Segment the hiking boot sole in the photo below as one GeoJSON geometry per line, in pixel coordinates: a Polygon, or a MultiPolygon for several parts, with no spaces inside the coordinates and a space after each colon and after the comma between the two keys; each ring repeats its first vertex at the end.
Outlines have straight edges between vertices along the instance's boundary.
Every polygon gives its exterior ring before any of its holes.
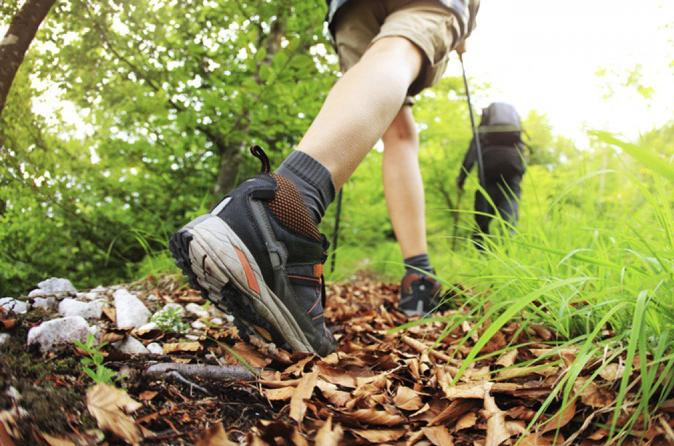
{"type": "Polygon", "coordinates": [[[243,338],[251,333],[257,333],[264,339],[295,351],[316,353],[289,310],[265,283],[260,268],[249,250],[228,224],[218,217],[208,214],[197,218],[185,226],[171,237],[169,248],[179,266],[188,278],[191,286],[201,291],[202,295],[224,311],[232,315],[250,333],[243,333],[243,338]]]}

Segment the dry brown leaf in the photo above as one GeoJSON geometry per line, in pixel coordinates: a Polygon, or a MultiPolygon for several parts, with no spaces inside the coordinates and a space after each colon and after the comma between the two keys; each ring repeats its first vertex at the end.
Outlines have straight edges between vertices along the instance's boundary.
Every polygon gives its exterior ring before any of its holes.
{"type": "Polygon", "coordinates": [[[201,343],[197,342],[179,342],[177,343],[167,343],[163,344],[164,353],[169,354],[167,353],[182,352],[196,352],[201,351],[203,347],[202,347],[201,343]]]}
{"type": "Polygon", "coordinates": [[[431,443],[436,446],[453,446],[453,438],[445,426],[435,426],[433,427],[426,427],[422,429],[422,432],[431,443]]]}
{"type": "Polygon", "coordinates": [[[503,369],[498,372],[497,379],[500,380],[509,380],[515,378],[523,377],[535,374],[543,376],[557,375],[559,369],[551,364],[546,365],[543,365],[523,367],[511,367],[503,369]]]}
{"type": "Polygon", "coordinates": [[[378,444],[395,441],[402,437],[406,433],[405,429],[350,429],[348,430],[372,443],[378,444]]]}
{"type": "Polygon", "coordinates": [[[263,355],[251,345],[243,342],[237,342],[232,348],[231,346],[232,351],[245,360],[250,366],[262,368],[271,363],[272,359],[263,355]]]}
{"type": "Polygon", "coordinates": [[[485,418],[487,418],[487,430],[485,442],[485,446],[498,446],[504,441],[510,438],[511,434],[507,428],[505,420],[505,413],[496,404],[495,399],[491,396],[490,392],[492,384],[486,382],[484,390],[484,410],[485,418]]]}
{"type": "Polygon", "coordinates": [[[489,340],[485,346],[481,349],[480,354],[486,354],[498,351],[503,349],[507,344],[505,336],[501,331],[497,331],[489,340]]]}
{"type": "Polygon", "coordinates": [[[323,446],[337,446],[341,440],[343,435],[343,431],[342,427],[338,423],[332,428],[332,415],[324,423],[323,425],[318,431],[315,438],[315,444],[323,446]]]}
{"type": "Polygon", "coordinates": [[[589,407],[598,408],[606,407],[613,403],[614,397],[612,391],[601,388],[594,382],[588,382],[588,379],[579,376],[574,383],[574,390],[580,397],[582,402],[589,407]]]}
{"type": "Polygon", "coordinates": [[[110,385],[104,384],[98,384],[88,390],[86,395],[87,407],[89,411],[96,420],[99,428],[105,431],[109,431],[128,443],[135,445],[139,443],[140,439],[140,433],[133,419],[127,414],[133,412],[143,405],[135,401],[125,392],[110,385]]]}
{"type": "Polygon", "coordinates": [[[539,430],[542,433],[544,433],[561,428],[567,424],[572,420],[575,415],[576,409],[576,404],[575,400],[570,404],[568,404],[559,411],[552,417],[543,424],[539,430]]]}
{"type": "Polygon", "coordinates": [[[214,425],[207,429],[201,438],[196,442],[196,446],[235,446],[239,443],[232,442],[229,438],[221,422],[216,425],[214,425]]]}
{"type": "Polygon", "coordinates": [[[479,401],[472,399],[459,399],[452,401],[452,403],[434,417],[428,421],[428,425],[432,426],[435,425],[446,424],[456,419],[473,410],[477,409],[480,405],[479,401]]]}
{"type": "Polygon", "coordinates": [[[139,399],[143,401],[148,401],[153,399],[158,393],[157,391],[146,390],[146,391],[141,392],[138,396],[139,399]]]}
{"type": "Polygon", "coordinates": [[[564,439],[560,436],[555,437],[554,435],[549,436],[545,436],[538,434],[531,434],[526,436],[519,441],[519,446],[558,446],[564,444],[564,439]]]}
{"type": "Polygon", "coordinates": [[[319,373],[319,376],[330,383],[340,385],[344,387],[352,388],[356,388],[356,381],[355,376],[345,371],[325,364],[317,363],[316,367],[319,373]]]}
{"type": "MultiPolygon", "coordinates": [[[[64,437],[53,436],[40,431],[40,435],[46,443],[50,446],[76,446],[74,442],[69,439],[64,437]]],[[[4,446],[5,445],[0,438],[0,445],[4,446]]]]}
{"type": "Polygon", "coordinates": [[[360,409],[350,412],[341,412],[347,418],[364,423],[368,423],[373,425],[394,426],[402,424],[406,422],[406,418],[400,415],[394,414],[384,411],[377,410],[372,408],[365,409],[360,409]]]}
{"type": "Polygon", "coordinates": [[[612,383],[621,379],[623,375],[625,368],[621,362],[620,364],[614,363],[610,363],[603,368],[599,373],[600,376],[607,381],[612,383]]]}
{"type": "Polygon", "coordinates": [[[298,376],[302,374],[303,370],[307,363],[314,359],[314,355],[310,355],[300,360],[286,368],[283,373],[285,375],[289,375],[298,376]]]}
{"type": "Polygon", "coordinates": [[[290,417],[299,423],[301,423],[307,408],[305,400],[310,398],[312,394],[318,378],[318,370],[313,370],[312,372],[305,375],[300,381],[294,394],[292,395],[290,403],[290,417]]]}
{"type": "Polygon", "coordinates": [[[299,430],[298,427],[295,427],[292,434],[291,439],[291,444],[294,446],[309,446],[309,444],[307,440],[304,436],[299,430]]]}
{"type": "Polygon", "coordinates": [[[518,349],[514,349],[507,352],[500,356],[498,360],[496,361],[496,365],[500,365],[502,367],[509,367],[513,365],[518,355],[518,349]]]}
{"type": "Polygon", "coordinates": [[[336,385],[327,382],[319,379],[316,386],[318,387],[325,398],[333,404],[338,407],[343,407],[348,401],[352,399],[350,393],[338,390],[336,385]]]}
{"type": "Polygon", "coordinates": [[[443,388],[446,397],[451,400],[458,399],[484,399],[486,390],[488,385],[491,386],[491,383],[485,382],[470,384],[462,384],[452,387],[443,388]]]}
{"type": "Polygon", "coordinates": [[[296,391],[296,387],[282,387],[284,388],[263,389],[263,393],[268,400],[272,401],[289,400],[296,391]]]}
{"type": "Polygon", "coordinates": [[[397,407],[404,410],[416,411],[423,407],[423,403],[418,393],[412,389],[404,386],[399,386],[397,390],[396,394],[393,400],[397,407]]]}
{"type": "Polygon", "coordinates": [[[454,431],[459,431],[465,429],[471,428],[475,425],[477,421],[477,417],[475,413],[469,412],[461,417],[457,422],[454,428],[454,431]]]}

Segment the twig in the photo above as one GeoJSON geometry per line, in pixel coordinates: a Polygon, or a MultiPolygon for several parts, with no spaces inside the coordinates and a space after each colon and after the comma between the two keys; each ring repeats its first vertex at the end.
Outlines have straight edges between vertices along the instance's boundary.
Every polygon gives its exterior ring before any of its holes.
{"type": "Polygon", "coordinates": [[[198,385],[182,376],[179,372],[174,370],[169,372],[164,376],[168,377],[172,377],[186,385],[190,386],[190,397],[192,392],[192,388],[195,388],[205,394],[210,396],[212,394],[208,390],[203,387],[198,385]]]}
{"type": "Polygon", "coordinates": [[[222,366],[197,364],[158,363],[147,367],[144,372],[145,375],[154,378],[164,378],[171,375],[171,372],[178,372],[182,377],[201,378],[219,381],[252,381],[256,379],[256,375],[245,367],[237,365],[230,365],[222,366]]]}
{"type": "MultiPolygon", "coordinates": [[[[403,342],[413,349],[419,353],[428,352],[428,354],[440,360],[445,361],[449,365],[458,365],[457,362],[461,362],[455,360],[451,358],[447,355],[443,353],[433,349],[422,342],[414,339],[408,336],[402,336],[401,338],[403,342]]],[[[455,374],[455,371],[451,372],[455,374]]]]}

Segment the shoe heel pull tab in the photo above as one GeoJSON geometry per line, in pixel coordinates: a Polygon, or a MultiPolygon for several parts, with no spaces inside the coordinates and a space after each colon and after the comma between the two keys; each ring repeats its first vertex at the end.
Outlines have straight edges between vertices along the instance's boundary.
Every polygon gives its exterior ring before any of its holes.
{"type": "Polygon", "coordinates": [[[253,145],[250,149],[251,154],[259,159],[261,163],[261,173],[270,174],[271,171],[270,162],[266,154],[261,147],[257,145],[253,145]]]}

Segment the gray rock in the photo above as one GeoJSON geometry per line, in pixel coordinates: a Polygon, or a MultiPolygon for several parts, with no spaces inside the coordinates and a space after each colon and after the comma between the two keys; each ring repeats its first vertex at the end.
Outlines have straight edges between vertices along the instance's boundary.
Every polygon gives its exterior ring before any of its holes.
{"type": "Polygon", "coordinates": [[[77,293],[76,294],[76,298],[80,300],[87,301],[93,301],[99,298],[99,293],[93,292],[79,292],[77,293]]]}
{"type": "Polygon", "coordinates": [[[149,322],[134,330],[134,334],[135,334],[142,337],[146,334],[159,329],[158,325],[154,322],[149,322]]]}
{"type": "Polygon", "coordinates": [[[103,303],[99,301],[89,302],[81,302],[70,298],[66,298],[60,302],[58,309],[59,313],[65,317],[72,316],[80,316],[86,319],[100,319],[101,315],[102,315],[103,303]]]}
{"type": "Polygon", "coordinates": [[[211,319],[211,322],[213,325],[220,326],[224,324],[224,321],[220,318],[216,318],[218,317],[211,319]]]}
{"type": "Polygon", "coordinates": [[[199,320],[195,320],[191,325],[192,328],[198,330],[202,330],[206,328],[207,328],[206,324],[199,320]]]}
{"type": "Polygon", "coordinates": [[[30,304],[27,302],[18,300],[11,297],[0,298],[0,307],[8,311],[11,311],[17,314],[23,314],[27,313],[30,308],[30,304]]]}
{"type": "Polygon", "coordinates": [[[114,300],[116,312],[116,324],[119,329],[130,329],[139,327],[147,323],[151,313],[145,306],[142,301],[125,289],[120,289],[114,292],[114,300]]]}
{"type": "Polygon", "coordinates": [[[68,279],[60,278],[50,278],[38,283],[38,288],[29,293],[29,297],[43,296],[48,295],[70,293],[76,293],[77,290],[68,279]]]}
{"type": "Polygon", "coordinates": [[[45,310],[50,311],[54,310],[58,307],[58,303],[56,299],[52,296],[44,298],[40,297],[34,297],[32,306],[35,308],[41,308],[45,310]]]}
{"type": "Polygon", "coordinates": [[[185,308],[188,312],[200,318],[204,318],[209,317],[209,312],[205,309],[199,305],[195,303],[188,303],[185,308]]]}
{"type": "Polygon", "coordinates": [[[30,329],[28,333],[27,340],[28,345],[38,344],[42,353],[55,350],[57,347],[71,343],[75,340],[85,342],[89,331],[89,326],[84,318],[79,315],[51,320],[43,323],[36,327],[30,329]]]}
{"type": "Polygon", "coordinates": [[[107,291],[108,291],[108,289],[100,285],[95,288],[92,289],[88,292],[93,293],[103,293],[107,291]]]}
{"type": "Polygon", "coordinates": [[[9,341],[10,337],[11,336],[7,333],[0,333],[0,346],[4,345],[5,343],[9,341]]]}
{"type": "Polygon", "coordinates": [[[163,355],[164,353],[163,347],[158,343],[154,342],[156,343],[151,343],[146,346],[147,349],[151,354],[156,355],[163,355]]]}
{"type": "Polygon", "coordinates": [[[131,355],[140,354],[146,354],[150,353],[143,343],[131,336],[127,336],[121,341],[113,343],[113,346],[121,352],[127,354],[131,355]]]}

